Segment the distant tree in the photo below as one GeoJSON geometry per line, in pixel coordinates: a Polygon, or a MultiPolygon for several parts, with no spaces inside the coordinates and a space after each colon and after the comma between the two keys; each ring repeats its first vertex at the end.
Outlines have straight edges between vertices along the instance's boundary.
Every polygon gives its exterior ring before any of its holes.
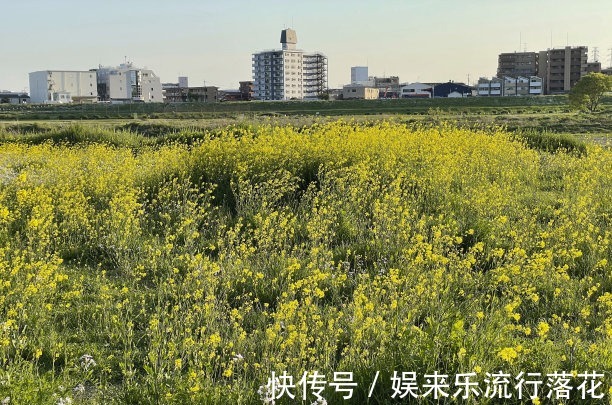
{"type": "Polygon", "coordinates": [[[572,107],[578,109],[585,109],[591,112],[596,111],[605,92],[612,91],[612,76],[608,76],[601,73],[589,73],[581,78],[574,86],[571,90],[569,96],[569,100],[572,107]]]}

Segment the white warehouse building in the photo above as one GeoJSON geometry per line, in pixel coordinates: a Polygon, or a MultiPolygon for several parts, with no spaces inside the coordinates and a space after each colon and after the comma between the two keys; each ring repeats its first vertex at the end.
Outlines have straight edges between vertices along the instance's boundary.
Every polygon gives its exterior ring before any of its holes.
{"type": "Polygon", "coordinates": [[[296,32],[291,29],[284,29],[281,34],[282,49],[262,52],[253,54],[252,59],[253,77],[254,81],[253,88],[255,99],[266,100],[316,99],[327,90],[327,59],[322,53],[307,53],[296,48],[297,38],[296,32]]]}
{"type": "Polygon", "coordinates": [[[98,100],[97,83],[97,76],[95,71],[72,71],[50,70],[46,70],[29,73],[30,99],[32,103],[60,103],[83,102],[94,102],[98,100]]]}
{"type": "Polygon", "coordinates": [[[406,84],[402,85],[400,89],[400,98],[432,98],[433,94],[433,85],[416,82],[417,83],[406,84]]]}
{"type": "Polygon", "coordinates": [[[133,67],[133,63],[129,62],[116,67],[104,67],[100,66],[97,70],[100,101],[109,101],[119,103],[142,102],[163,102],[163,95],[161,82],[159,77],[152,70],[133,67]]]}

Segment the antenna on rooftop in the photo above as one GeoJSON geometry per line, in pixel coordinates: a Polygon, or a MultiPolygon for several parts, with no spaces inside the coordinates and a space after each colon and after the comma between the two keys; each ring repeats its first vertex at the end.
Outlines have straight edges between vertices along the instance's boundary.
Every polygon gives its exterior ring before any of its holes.
{"type": "Polygon", "coordinates": [[[612,48],[609,48],[609,52],[610,62],[609,67],[612,68],[612,48]]]}
{"type": "Polygon", "coordinates": [[[553,34],[551,29],[550,36],[550,48],[548,49],[552,49],[553,47],[553,34]]]}
{"type": "Polygon", "coordinates": [[[593,57],[593,62],[598,62],[598,55],[599,57],[598,51],[598,47],[593,47],[593,51],[592,52],[593,54],[592,59],[593,57]]]}

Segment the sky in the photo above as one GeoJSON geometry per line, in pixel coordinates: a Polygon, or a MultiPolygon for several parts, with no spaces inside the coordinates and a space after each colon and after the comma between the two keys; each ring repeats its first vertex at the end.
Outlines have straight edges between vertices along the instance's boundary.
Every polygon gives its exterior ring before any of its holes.
{"type": "Polygon", "coordinates": [[[99,65],[116,66],[128,59],[137,66],[150,68],[165,82],[177,82],[179,76],[189,76],[189,86],[213,85],[225,89],[237,89],[239,81],[252,79],[251,55],[259,51],[280,48],[280,33],[283,28],[296,29],[299,49],[322,52],[328,57],[328,79],[330,87],[337,88],[350,82],[350,66],[368,66],[370,76],[399,76],[401,82],[476,82],[480,76],[495,76],[499,52],[538,51],[552,47],[589,46],[589,61],[593,58],[593,48],[597,46],[603,67],[611,65],[612,39],[612,0],[338,0],[105,0],[94,2],[82,0],[0,0],[0,90],[22,91],[29,87],[28,73],[41,70],[89,70],[99,65]]]}

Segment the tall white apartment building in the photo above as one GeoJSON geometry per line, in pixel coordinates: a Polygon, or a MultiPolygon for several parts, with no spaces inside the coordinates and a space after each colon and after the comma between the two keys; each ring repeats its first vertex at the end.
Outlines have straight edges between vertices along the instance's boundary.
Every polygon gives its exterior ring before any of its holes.
{"type": "Polygon", "coordinates": [[[118,103],[141,102],[163,102],[163,95],[161,82],[159,77],[152,70],[133,67],[133,63],[129,62],[116,67],[104,67],[100,66],[97,70],[100,101],[109,101],[118,103]]]}
{"type": "Polygon", "coordinates": [[[282,49],[255,53],[252,57],[254,99],[267,100],[315,99],[327,90],[327,58],[322,53],[307,53],[296,48],[297,38],[296,32],[291,29],[284,29],[281,34],[282,49]]]}
{"type": "Polygon", "coordinates": [[[47,70],[29,73],[30,95],[30,101],[33,103],[60,103],[83,102],[94,102],[98,100],[97,85],[97,76],[95,71],[72,71],[47,70]]]}

